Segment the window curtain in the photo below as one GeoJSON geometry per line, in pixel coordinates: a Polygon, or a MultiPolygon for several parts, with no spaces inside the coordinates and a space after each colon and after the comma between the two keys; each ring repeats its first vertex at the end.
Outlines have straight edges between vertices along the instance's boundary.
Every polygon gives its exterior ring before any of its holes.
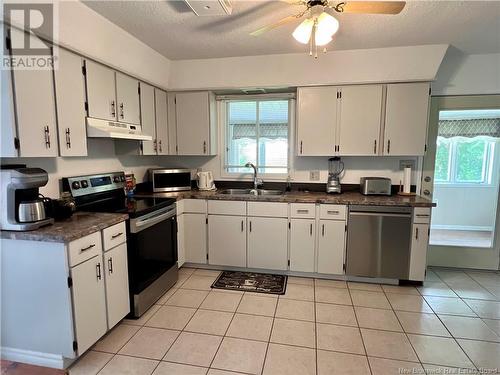
{"type": "Polygon", "coordinates": [[[498,138],[500,138],[500,118],[490,118],[486,119],[475,119],[453,120],[439,120],[438,135],[445,138],[458,137],[456,136],[471,138],[478,136],[488,136],[498,138]]]}
{"type": "MultiPolygon", "coordinates": [[[[288,123],[260,123],[259,126],[260,137],[265,138],[273,139],[286,138],[288,137],[288,123]]],[[[256,124],[230,124],[232,128],[232,139],[251,138],[255,138],[256,132],[256,124]]]]}

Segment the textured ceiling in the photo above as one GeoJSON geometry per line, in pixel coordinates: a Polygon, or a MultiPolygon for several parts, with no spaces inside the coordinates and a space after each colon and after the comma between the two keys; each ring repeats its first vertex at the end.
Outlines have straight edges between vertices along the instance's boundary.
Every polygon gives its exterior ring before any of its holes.
{"type": "MultiPolygon", "coordinates": [[[[296,42],[290,35],[298,21],[268,32],[259,37],[249,36],[250,32],[288,15],[297,13],[303,8],[278,1],[251,1],[233,0],[234,7],[232,16],[197,17],[182,0],[146,1],[84,1],[88,6],[142,41],[168,58],[175,60],[303,52],[308,48],[296,42]]],[[[450,44],[467,54],[500,52],[500,1],[409,1],[400,15],[370,15],[342,14],[337,16],[340,22],[340,29],[332,43],[328,46],[329,50],[361,49],[428,44],[450,44]]]]}

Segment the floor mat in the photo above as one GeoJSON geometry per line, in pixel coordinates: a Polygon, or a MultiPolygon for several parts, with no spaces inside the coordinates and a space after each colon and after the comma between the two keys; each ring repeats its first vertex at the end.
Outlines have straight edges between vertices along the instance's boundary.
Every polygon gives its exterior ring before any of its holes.
{"type": "Polygon", "coordinates": [[[260,273],[233,271],[223,271],[212,285],[212,288],[257,292],[262,293],[282,295],[285,294],[287,281],[287,276],[285,275],[266,274],[260,273]]]}

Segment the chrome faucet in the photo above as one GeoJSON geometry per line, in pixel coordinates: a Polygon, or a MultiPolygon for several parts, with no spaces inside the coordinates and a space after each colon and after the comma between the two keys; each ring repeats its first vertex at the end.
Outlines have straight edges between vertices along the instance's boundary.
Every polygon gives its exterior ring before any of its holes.
{"type": "Polygon", "coordinates": [[[253,163],[248,162],[248,163],[245,164],[245,167],[250,168],[250,167],[253,168],[254,172],[253,182],[254,184],[254,190],[257,190],[259,186],[263,184],[263,181],[257,177],[257,169],[253,163]]]}

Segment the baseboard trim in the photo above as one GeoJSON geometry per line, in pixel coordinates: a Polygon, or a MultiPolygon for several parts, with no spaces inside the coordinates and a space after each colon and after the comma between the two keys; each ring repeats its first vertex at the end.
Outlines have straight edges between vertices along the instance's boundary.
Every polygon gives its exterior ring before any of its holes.
{"type": "Polygon", "coordinates": [[[60,355],[24,350],[14,348],[2,347],[0,350],[0,355],[2,359],[11,361],[24,363],[34,365],[48,367],[58,369],[65,369],[74,360],[67,359],[60,355]]]}

